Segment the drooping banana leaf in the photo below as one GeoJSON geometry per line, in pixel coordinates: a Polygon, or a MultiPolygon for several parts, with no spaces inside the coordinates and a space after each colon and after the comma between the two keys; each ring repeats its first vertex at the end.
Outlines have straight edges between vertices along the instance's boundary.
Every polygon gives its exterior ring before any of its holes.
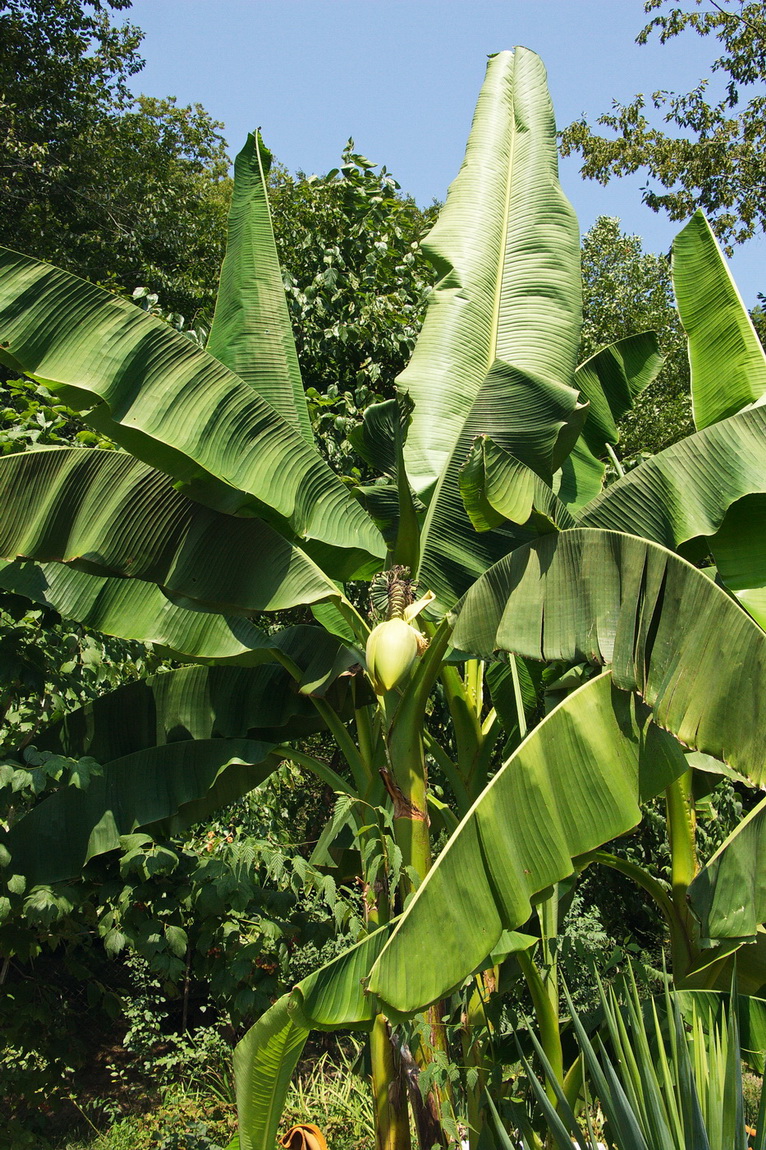
{"type": "Polygon", "coordinates": [[[234,1067],[239,1130],[239,1150],[274,1150],[278,1128],[291,1078],[310,1032],[307,1028],[294,1021],[288,1011],[290,995],[286,994],[277,1000],[247,1032],[237,1045],[234,1052],[234,1067]]]}
{"type": "Polygon", "coordinates": [[[92,777],[86,790],[69,785],[53,793],[12,826],[2,842],[11,854],[10,872],[24,875],[28,885],[47,884],[77,877],[91,858],[120,847],[120,837],[160,821],[175,819],[175,830],[190,825],[262,783],[282,761],[283,756],[273,754],[275,743],[256,740],[218,738],[177,741],[139,751],[106,764],[102,776],[92,777]]]}
{"type": "Polygon", "coordinates": [[[4,511],[0,528],[0,557],[9,560],[20,558],[73,563],[96,575],[122,575],[156,583],[165,591],[205,607],[232,614],[284,608],[340,595],[335,585],[301,549],[259,519],[228,515],[209,509],[179,493],[166,475],[125,453],[61,447],[50,447],[0,458],[0,498],[4,511]]]}
{"type": "Polygon", "coordinates": [[[295,427],[310,445],[314,443],[274,238],[266,187],[272,156],[258,133],[249,134],[245,146],[235,159],[233,196],[228,219],[228,237],[213,320],[207,345],[208,351],[270,403],[288,423],[295,427]]]}
{"type": "Polygon", "coordinates": [[[533,902],[546,888],[574,873],[573,859],[618,834],[626,832],[641,820],[640,803],[661,791],[687,767],[680,744],[650,721],[648,710],[633,697],[615,688],[607,672],[574,691],[531,732],[500,770],[462,821],[411,901],[371,973],[368,989],[400,1012],[414,1011],[441,997],[475,969],[492,950],[504,930],[514,930],[528,920],[533,902]]]}
{"type": "Polygon", "coordinates": [[[184,660],[206,659],[256,664],[270,657],[273,639],[242,616],[226,616],[176,605],[155,585],[136,579],[103,577],[86,573],[59,563],[0,562],[0,587],[52,608],[65,618],[72,619],[105,634],[152,644],[162,648],[172,657],[184,660]]]}
{"type": "Polygon", "coordinates": [[[633,407],[636,399],[658,374],[663,362],[654,332],[649,331],[626,337],[602,349],[579,366],[575,374],[575,384],[589,406],[582,432],[572,451],[563,462],[561,470],[554,478],[554,489],[565,504],[574,512],[599,494],[603,485],[605,467],[602,461],[607,452],[607,444],[616,445],[620,437],[617,425],[622,416],[633,407]]]}
{"type": "Polygon", "coordinates": [[[579,524],[632,532],[672,549],[701,544],[714,555],[721,579],[760,624],[766,623],[766,534],[763,529],[766,482],[766,410],[759,406],[718,422],[666,449],[627,474],[583,510],[579,524]]]}
{"type": "Polygon", "coordinates": [[[703,214],[699,209],[673,242],[672,268],[673,280],[680,317],[689,341],[692,400],[695,425],[701,429],[739,412],[746,406],[761,402],[766,394],[766,356],[712,231],[703,214]]]}
{"type": "Polygon", "coordinates": [[[362,508],[304,438],[261,397],[211,355],[194,347],[186,337],[132,305],[51,266],[2,248],[0,252],[0,361],[44,384],[98,428],[140,458],[172,476],[193,497],[225,513],[266,516],[275,528],[318,547],[330,573],[366,566],[355,561],[360,551],[367,555],[366,565],[386,552],[382,540],[362,508]]]}
{"type": "Polygon", "coordinates": [[[616,686],[638,693],[652,709],[655,721],[675,734],[690,749],[701,750],[725,762],[759,786],[766,778],[766,635],[730,597],[689,563],[654,543],[609,531],[577,529],[539,538],[505,558],[478,581],[461,603],[452,641],[457,650],[492,658],[497,651],[511,651],[534,659],[561,659],[611,665],[616,686]]]}
{"type": "Polygon", "coordinates": [[[742,412],[715,424],[665,449],[611,484],[607,490],[585,508],[579,518],[579,525],[630,532],[672,549],[701,536],[710,537],[718,531],[730,507],[745,496],[766,491],[766,410],[761,407],[742,412]]]}
{"type": "Polygon", "coordinates": [[[476,537],[459,496],[459,472],[475,436],[484,433],[544,477],[550,478],[579,431],[584,415],[573,381],[580,324],[579,244],[575,217],[558,184],[555,126],[542,63],[535,54],[520,48],[491,58],[461,171],[450,189],[445,207],[424,245],[439,274],[413,358],[396,385],[411,396],[415,404],[405,450],[406,469],[414,489],[429,505],[421,539],[420,585],[435,592],[442,606],[449,606],[483,570],[518,542],[513,532],[501,530],[476,537]]]}
{"type": "MultiPolygon", "coordinates": [[[[45,729],[36,739],[37,747],[70,756],[90,755],[102,764],[154,747],[190,740],[253,738],[276,742],[300,737],[324,728],[311,698],[299,693],[298,685],[280,665],[267,664],[255,667],[225,666],[189,666],[130,682],[73,711],[45,729]]],[[[300,635],[295,642],[308,650],[311,639],[300,635]]],[[[321,636],[317,628],[305,628],[311,634],[321,636]]]]}
{"type": "MultiPolygon", "coordinates": [[[[76,710],[46,729],[36,740],[39,750],[71,756],[89,755],[103,765],[103,775],[92,779],[86,790],[67,787],[54,792],[14,825],[7,840],[15,868],[35,882],[51,882],[76,876],[90,857],[118,847],[120,836],[161,821],[174,832],[196,822],[260,784],[289,752],[278,749],[285,741],[303,737],[324,727],[315,706],[280,665],[187,667],[128,683],[76,710]]],[[[298,627],[283,637],[282,646],[296,665],[315,675],[321,649],[330,664],[341,647],[317,628],[298,627]]],[[[328,767],[322,773],[323,781],[339,791],[348,785],[328,767]]]]}
{"type": "Polygon", "coordinates": [[[384,926],[299,983],[289,995],[284,995],[253,1026],[236,1047],[234,1057],[240,1144],[243,1150],[273,1150],[278,1126],[292,1073],[311,1029],[371,1028],[377,1007],[370,995],[365,995],[362,983],[390,933],[390,926],[384,926]]]}
{"type": "Polygon", "coordinates": [[[710,548],[721,580],[760,625],[766,629],[766,494],[747,495],[732,505],[718,531],[710,539],[710,548]]]}
{"type": "Polygon", "coordinates": [[[464,505],[474,529],[479,532],[487,531],[508,521],[528,528],[535,534],[575,527],[576,521],[552,490],[533,470],[496,445],[488,435],[481,435],[474,440],[468,458],[460,471],[459,484],[464,505]]]}
{"type": "Polygon", "coordinates": [[[689,887],[688,897],[692,908],[700,923],[702,939],[755,939],[759,928],[766,920],[766,801],[764,798],[741,822],[697,875],[689,887]]]}

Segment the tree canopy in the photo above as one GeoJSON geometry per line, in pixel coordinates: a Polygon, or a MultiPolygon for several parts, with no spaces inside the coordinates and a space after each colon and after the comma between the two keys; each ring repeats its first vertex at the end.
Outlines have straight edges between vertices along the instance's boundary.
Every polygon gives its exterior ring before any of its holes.
{"type": "Polygon", "coordinates": [[[180,107],[171,99],[132,98],[126,83],[144,67],[138,50],[143,33],[131,23],[114,24],[112,15],[131,6],[129,0],[63,0],[54,6],[44,0],[4,0],[0,5],[0,128],[5,144],[0,162],[0,241],[57,263],[89,279],[128,292],[141,283],[162,294],[164,303],[189,315],[212,302],[221,257],[229,181],[225,145],[217,124],[200,105],[180,107]]]}
{"type": "Polygon", "coordinates": [[[636,39],[642,45],[656,34],[663,43],[687,31],[714,38],[720,51],[709,72],[690,92],[658,91],[648,96],[639,94],[627,104],[614,103],[613,111],[599,116],[596,123],[614,133],[602,136],[583,118],[570,124],[562,134],[562,153],[583,156],[582,175],[605,184],[616,176],[646,171],[643,201],[656,212],[665,211],[673,221],[685,219],[698,207],[703,208],[720,238],[729,245],[742,242],[766,226],[763,186],[766,169],[766,99],[761,88],[766,72],[766,5],[760,0],[721,0],[703,8],[701,0],[679,6],[666,0],[646,0],[645,11],[653,16],[636,39]],[[655,126],[650,109],[662,113],[667,129],[655,126]]]}

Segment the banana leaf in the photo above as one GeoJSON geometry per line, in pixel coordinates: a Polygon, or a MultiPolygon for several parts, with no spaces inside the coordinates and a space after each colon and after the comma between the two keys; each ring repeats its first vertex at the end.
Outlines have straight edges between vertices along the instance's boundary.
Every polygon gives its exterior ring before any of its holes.
{"type": "Polygon", "coordinates": [[[258,133],[249,135],[246,144],[235,159],[233,196],[228,219],[228,238],[214,314],[206,349],[261,396],[313,446],[313,437],[274,238],[266,187],[272,156],[258,133]]]}
{"type": "Polygon", "coordinates": [[[0,362],[43,383],[96,427],[141,459],[173,477],[189,496],[225,513],[264,516],[279,532],[308,541],[336,578],[374,568],[386,549],[376,529],[341,481],[306,441],[271,405],[212,356],[194,347],[191,341],[133,305],[52,266],[4,249],[0,251],[0,362]]]}
{"type": "Polygon", "coordinates": [[[674,241],[672,256],[673,281],[680,317],[689,341],[692,400],[695,425],[701,429],[728,417],[750,405],[762,402],[766,394],[766,356],[712,231],[703,213],[698,210],[674,241]]]}
{"type": "Polygon", "coordinates": [[[611,666],[616,686],[637,692],[652,709],[655,722],[674,733],[689,749],[700,750],[726,763],[759,786],[766,778],[766,635],[728,595],[689,563],[654,543],[609,531],[580,528],[543,537],[522,547],[492,568],[466,595],[459,608],[452,642],[458,650],[490,659],[506,651],[541,660],[559,659],[611,666]]]}
{"type": "Polygon", "coordinates": [[[759,624],[766,629],[766,494],[747,495],[731,506],[717,532],[710,539],[710,548],[720,579],[759,624]]]}
{"type": "Polygon", "coordinates": [[[680,744],[650,721],[648,709],[630,695],[615,688],[607,672],[574,691],[534,729],[503,766],[457,828],[409,904],[371,973],[369,990],[397,1011],[412,1012],[441,997],[477,968],[495,946],[504,930],[515,930],[528,920],[534,900],[577,869],[573,859],[635,826],[641,819],[640,804],[661,791],[687,768],[680,744]]]}
{"type": "Polygon", "coordinates": [[[229,613],[248,613],[260,610],[277,610],[339,595],[337,588],[306,554],[261,520],[222,514],[205,507],[179,493],[166,475],[123,452],[84,450],[80,448],[51,447],[0,458],[0,497],[4,510],[0,533],[0,557],[9,560],[21,558],[72,563],[93,574],[129,576],[158,584],[164,590],[196,605],[229,613]]]}
{"type": "Polygon", "coordinates": [[[452,605],[480,573],[519,542],[513,532],[501,529],[476,537],[460,498],[459,472],[476,434],[485,434],[545,478],[549,478],[577,436],[585,413],[573,383],[580,324],[579,244],[575,217],[558,184],[555,126],[542,63],[535,54],[522,48],[492,56],[478,103],[464,163],[424,248],[440,275],[410,364],[397,380],[398,389],[409,394],[415,405],[405,448],[406,471],[415,491],[429,505],[421,537],[420,584],[434,591],[442,607],[452,605]]]}
{"type": "MultiPolygon", "coordinates": [[[[287,754],[283,743],[315,732],[325,726],[314,705],[282,667],[274,664],[255,667],[186,667],[125,685],[66,715],[37,737],[37,749],[67,756],[96,758],[104,770],[83,790],[67,786],[49,795],[13,826],[5,842],[13,857],[12,868],[37,883],[75,877],[90,858],[118,847],[120,836],[162,822],[173,833],[200,820],[263,782],[287,754]]],[[[300,627],[283,638],[283,648],[309,676],[315,675],[321,650],[329,664],[342,647],[316,628],[300,627]]],[[[318,763],[323,781],[337,790],[348,789],[348,784],[330,768],[318,763]]]]}
{"type": "Polygon", "coordinates": [[[479,532],[487,531],[508,521],[526,527],[535,534],[574,527],[577,522],[552,490],[534,471],[497,446],[488,435],[481,435],[474,440],[469,455],[460,472],[459,485],[464,505],[474,529],[479,532]]]}
{"type": "Polygon", "coordinates": [[[97,576],[80,571],[60,563],[0,562],[0,587],[57,611],[60,615],[105,634],[152,644],[163,649],[169,656],[185,661],[213,659],[254,665],[271,657],[274,639],[244,617],[222,615],[175,604],[158,586],[136,579],[97,576]]]}
{"type": "Polygon", "coordinates": [[[28,885],[45,884],[76,878],[89,859],[120,847],[121,837],[161,821],[175,819],[173,830],[193,824],[263,782],[283,760],[282,754],[274,754],[274,743],[252,740],[216,738],[212,739],[176,741],[130,754],[109,763],[101,776],[92,777],[86,789],[67,786],[53,793],[15,823],[2,840],[11,855],[10,873],[24,875],[28,885]]]}
{"type": "Polygon", "coordinates": [[[575,384],[589,405],[582,432],[572,451],[563,462],[561,470],[554,478],[554,488],[560,499],[574,512],[596,497],[602,489],[605,471],[602,460],[607,452],[607,444],[615,446],[620,438],[617,425],[622,416],[633,407],[636,399],[658,374],[663,362],[654,332],[643,332],[622,339],[602,349],[579,366],[575,374],[575,384]]]}
{"type": "Polygon", "coordinates": [[[277,1000],[250,1029],[237,1045],[234,1052],[234,1067],[239,1128],[239,1150],[274,1150],[278,1128],[291,1078],[310,1032],[309,1029],[294,1021],[287,1010],[290,997],[288,993],[277,1000]]]}
{"type": "Polygon", "coordinates": [[[376,1012],[374,1000],[364,992],[362,982],[389,935],[390,927],[385,925],[299,983],[290,994],[279,999],[246,1034],[235,1049],[234,1059],[240,1143],[243,1150],[273,1150],[279,1122],[292,1073],[311,1029],[371,1028],[376,1012]]]}
{"type": "Polygon", "coordinates": [[[766,869],[762,861],[766,855],[766,798],[747,815],[695,877],[688,890],[689,903],[700,923],[701,938],[706,939],[739,939],[755,941],[759,928],[766,920],[766,869]]]}
{"type": "Polygon", "coordinates": [[[766,408],[757,408],[734,415],[688,437],[657,454],[611,484],[607,490],[584,509],[578,520],[580,526],[603,528],[635,534],[673,550],[698,537],[712,537],[720,528],[730,507],[745,496],[766,491],[766,454],[763,447],[766,436],[766,408]]]}

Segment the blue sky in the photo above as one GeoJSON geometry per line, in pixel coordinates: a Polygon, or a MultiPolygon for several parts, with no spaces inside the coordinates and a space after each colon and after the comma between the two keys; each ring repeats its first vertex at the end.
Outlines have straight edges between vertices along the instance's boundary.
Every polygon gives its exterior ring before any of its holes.
{"type": "MultiPolygon", "coordinates": [[[[520,43],[538,52],[545,61],[559,127],[583,114],[592,121],[617,101],[659,89],[687,91],[708,71],[715,45],[690,33],[665,45],[635,46],[634,38],[644,23],[642,0],[135,0],[126,15],[147,33],[142,48],[147,67],[134,80],[134,89],[155,96],[175,95],[182,103],[199,102],[222,123],[233,156],[250,130],[260,125],[267,145],[291,171],[322,172],[334,167],[349,135],[370,159],[386,166],[421,205],[443,197],[460,164],[488,54],[520,43]]],[[[561,179],[585,231],[600,213],[621,217],[623,229],[642,236],[646,250],[665,252],[679,227],[641,205],[642,176],[614,180],[605,188],[580,178],[576,158],[561,160],[561,179]]],[[[737,251],[731,266],[747,305],[754,305],[758,289],[766,292],[766,277],[762,272],[766,241],[761,235],[737,251]]]]}

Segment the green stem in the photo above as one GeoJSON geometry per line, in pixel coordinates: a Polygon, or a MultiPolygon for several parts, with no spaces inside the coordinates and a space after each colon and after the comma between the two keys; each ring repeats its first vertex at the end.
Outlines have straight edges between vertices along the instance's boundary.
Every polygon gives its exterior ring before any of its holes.
{"type": "Polygon", "coordinates": [[[683,925],[687,945],[684,957],[689,956],[681,969],[677,964],[680,955],[673,954],[673,968],[674,980],[678,985],[689,971],[690,962],[694,952],[695,924],[687,901],[688,889],[698,870],[696,847],[696,812],[693,792],[692,771],[688,770],[670,784],[665,793],[668,834],[671,854],[671,886],[674,906],[683,925]]]}
{"type": "MultiPolygon", "coordinates": [[[[561,1083],[563,1077],[563,1057],[559,1025],[558,1008],[553,1006],[543,979],[533,960],[527,951],[518,951],[515,956],[520,966],[531,995],[540,1034],[540,1041],[555,1078],[561,1083]]],[[[554,1106],[557,1105],[556,1095],[550,1080],[546,1084],[546,1092],[554,1106]]]]}
{"type": "Polygon", "coordinates": [[[693,947],[685,918],[681,916],[677,903],[660,882],[638,865],[607,852],[596,850],[578,859],[578,865],[586,865],[592,861],[611,868],[623,874],[645,890],[655,902],[665,918],[669,928],[674,971],[684,972],[688,970],[693,960],[693,947]]]}
{"type": "Polygon", "coordinates": [[[612,463],[618,474],[621,478],[625,476],[625,472],[623,467],[612,446],[609,442],[606,442],[605,446],[612,463]]]}
{"type": "Polygon", "coordinates": [[[342,792],[354,798],[358,797],[356,789],[339,775],[327,764],[289,745],[285,744],[274,748],[272,753],[280,756],[308,769],[335,791],[342,792]]]}
{"type": "Polygon", "coordinates": [[[423,735],[426,752],[436,761],[449,783],[461,815],[465,814],[471,804],[467,789],[457,766],[435,739],[428,731],[424,731],[423,735]]]}
{"type": "Polygon", "coordinates": [[[411,1140],[406,1088],[401,1081],[401,1072],[391,1041],[388,1022],[384,1015],[380,1014],[375,1018],[370,1036],[370,1048],[373,1100],[375,1115],[376,1150],[410,1150],[411,1140]]]}

